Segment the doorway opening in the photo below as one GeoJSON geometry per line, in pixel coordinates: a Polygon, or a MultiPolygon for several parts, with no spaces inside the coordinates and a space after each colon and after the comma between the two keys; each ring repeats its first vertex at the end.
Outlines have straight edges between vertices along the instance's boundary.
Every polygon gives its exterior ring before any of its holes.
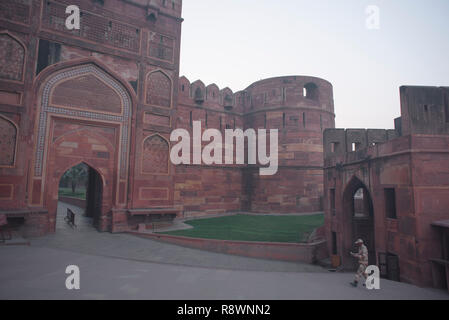
{"type": "Polygon", "coordinates": [[[346,268],[357,268],[357,261],[349,255],[349,251],[356,252],[358,249],[354,242],[358,239],[362,239],[368,251],[368,259],[370,265],[377,265],[375,242],[374,213],[372,199],[369,190],[361,180],[355,176],[350,181],[345,189],[343,197],[343,208],[345,215],[345,219],[347,222],[346,228],[345,243],[346,249],[348,253],[344,258],[346,268]]]}
{"type": "Polygon", "coordinates": [[[66,228],[74,228],[78,229],[94,227],[98,229],[102,210],[103,182],[100,174],[86,163],[82,162],[67,170],[62,176],[59,182],[57,218],[56,225],[57,229],[66,228]]]}
{"type": "Polygon", "coordinates": [[[353,244],[358,239],[362,239],[368,250],[368,256],[369,264],[372,265],[376,264],[376,258],[374,236],[374,222],[372,201],[369,192],[365,186],[360,185],[352,195],[352,226],[353,236],[352,235],[353,244]]]}

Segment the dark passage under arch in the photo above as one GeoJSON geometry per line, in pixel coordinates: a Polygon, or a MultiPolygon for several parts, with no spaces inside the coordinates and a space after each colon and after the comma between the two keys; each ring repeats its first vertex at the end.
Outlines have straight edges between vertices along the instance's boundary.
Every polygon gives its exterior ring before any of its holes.
{"type": "MultiPolygon", "coordinates": [[[[102,210],[103,190],[103,180],[100,174],[94,169],[85,163],[83,162],[72,167],[65,172],[61,178],[59,184],[59,201],[77,208],[75,216],[75,224],[88,224],[92,225],[98,229],[100,226],[100,219],[102,210]]],[[[58,212],[58,219],[62,219],[62,216],[66,217],[66,212],[58,212]]]]}

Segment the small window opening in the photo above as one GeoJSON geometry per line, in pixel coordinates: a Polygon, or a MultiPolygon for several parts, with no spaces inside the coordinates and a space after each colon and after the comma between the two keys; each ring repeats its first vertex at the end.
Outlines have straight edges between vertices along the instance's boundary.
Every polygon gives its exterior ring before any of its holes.
{"type": "Polygon", "coordinates": [[[356,151],[360,150],[361,144],[362,143],[357,142],[353,142],[351,145],[351,151],[355,152],[356,151]]]}
{"type": "Polygon", "coordinates": [[[36,74],[38,74],[47,67],[60,61],[61,49],[61,44],[52,42],[46,40],[40,39],[39,41],[38,58],[36,70],[36,74]]]}
{"type": "Polygon", "coordinates": [[[392,219],[397,219],[396,208],[395,193],[395,189],[393,188],[387,188],[384,190],[385,196],[385,205],[386,217],[392,219]]]}
{"type": "Polygon", "coordinates": [[[316,84],[312,83],[309,83],[305,85],[303,89],[303,94],[305,98],[313,100],[318,100],[318,88],[316,84]]]}
{"type": "Polygon", "coordinates": [[[339,147],[339,143],[337,142],[332,142],[330,146],[331,146],[331,152],[334,153],[338,152],[339,147]]]}

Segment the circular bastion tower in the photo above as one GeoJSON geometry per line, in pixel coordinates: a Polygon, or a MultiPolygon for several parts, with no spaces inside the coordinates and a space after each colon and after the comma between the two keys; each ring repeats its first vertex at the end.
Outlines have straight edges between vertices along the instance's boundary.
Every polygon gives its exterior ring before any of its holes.
{"type": "Polygon", "coordinates": [[[237,105],[241,104],[243,111],[245,128],[255,128],[278,129],[279,139],[279,164],[277,174],[270,176],[260,176],[258,166],[245,168],[243,178],[243,189],[246,195],[241,209],[256,212],[276,212],[280,213],[315,212],[323,210],[323,131],[327,128],[335,128],[335,120],[332,85],[327,81],[316,77],[298,76],[288,76],[267,79],[255,82],[242,92],[235,94],[238,98],[237,105]]]}

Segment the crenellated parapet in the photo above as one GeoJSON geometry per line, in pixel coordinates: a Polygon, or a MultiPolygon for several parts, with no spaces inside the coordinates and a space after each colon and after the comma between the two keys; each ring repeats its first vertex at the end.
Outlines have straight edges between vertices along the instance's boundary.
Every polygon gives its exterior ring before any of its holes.
{"type": "Polygon", "coordinates": [[[324,152],[325,158],[330,158],[347,154],[352,154],[389,141],[401,136],[416,135],[445,135],[449,134],[449,87],[413,86],[400,86],[401,112],[401,117],[395,119],[394,122],[395,129],[335,129],[329,128],[324,131],[324,152]]]}
{"type": "Polygon", "coordinates": [[[278,107],[311,108],[328,111],[334,113],[333,92],[332,84],[327,81],[316,77],[300,76],[286,76],[261,80],[250,85],[246,90],[250,97],[250,103],[246,105],[245,112],[249,112],[278,107]]]}
{"type": "Polygon", "coordinates": [[[300,108],[324,111],[333,115],[334,111],[333,94],[333,89],[331,84],[327,81],[316,77],[298,76],[292,76],[272,78],[259,81],[252,84],[244,90],[234,93],[227,87],[220,90],[216,84],[211,84],[206,86],[200,79],[192,83],[184,76],[179,79],[179,96],[182,103],[214,108],[220,108],[224,111],[231,111],[246,114],[263,111],[268,111],[277,108],[300,108]]]}
{"type": "Polygon", "coordinates": [[[221,89],[215,84],[210,84],[206,86],[201,80],[197,80],[191,83],[184,75],[179,80],[178,89],[179,103],[182,105],[186,105],[194,107],[201,107],[219,112],[226,112],[241,113],[242,111],[241,104],[236,102],[241,100],[242,92],[234,94],[232,90],[228,87],[221,89]]]}
{"type": "Polygon", "coordinates": [[[397,138],[399,134],[397,130],[389,129],[337,129],[331,128],[324,130],[324,157],[326,158],[345,155],[347,153],[354,153],[386,142],[387,141],[397,138]]]}
{"type": "MultiPolygon", "coordinates": [[[[123,1],[139,6],[147,8],[147,17],[148,21],[157,20],[159,14],[174,16],[180,18],[182,13],[182,0],[123,0],[123,1]]],[[[105,2],[102,0],[93,0],[99,2],[105,2]]]]}

